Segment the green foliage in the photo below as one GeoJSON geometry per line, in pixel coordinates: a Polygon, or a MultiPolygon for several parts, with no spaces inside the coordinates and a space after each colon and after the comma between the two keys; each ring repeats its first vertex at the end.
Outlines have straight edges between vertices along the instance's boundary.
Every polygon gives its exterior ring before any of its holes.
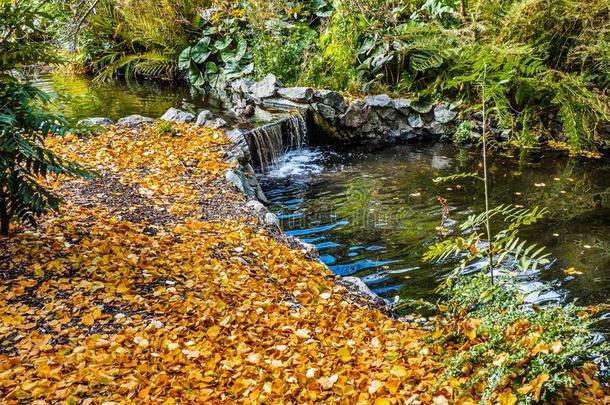
{"type": "Polygon", "coordinates": [[[200,6],[205,6],[206,2],[191,0],[137,0],[126,3],[109,0],[99,0],[94,12],[86,16],[80,40],[82,51],[82,64],[96,73],[99,80],[108,80],[118,75],[129,77],[146,77],[170,79],[178,78],[180,74],[178,67],[178,55],[190,42],[191,38],[201,19],[198,13],[200,6]]]}
{"type": "Polygon", "coordinates": [[[463,347],[464,351],[448,359],[448,366],[442,381],[455,377],[467,377],[467,382],[458,388],[464,390],[476,384],[484,384],[483,395],[478,403],[484,404],[491,400],[492,395],[508,388],[520,403],[529,403],[540,400],[548,401],[555,395],[575,384],[570,372],[592,358],[601,356],[609,350],[607,345],[593,346],[592,331],[595,321],[584,308],[573,305],[548,305],[542,308],[527,303],[524,294],[512,278],[502,278],[498,284],[493,282],[488,274],[482,273],[470,277],[459,279],[457,283],[444,289],[446,310],[439,321],[440,325],[461,323],[466,333],[454,333],[440,339],[439,343],[446,344],[455,343],[463,347]]]}
{"type": "Polygon", "coordinates": [[[170,121],[161,120],[156,124],[154,129],[157,134],[162,135],[175,135],[177,132],[170,121]]]}
{"type": "Polygon", "coordinates": [[[270,73],[274,73],[286,85],[292,85],[298,83],[304,67],[303,64],[306,52],[312,48],[318,38],[317,32],[305,25],[299,24],[284,25],[279,23],[271,25],[268,30],[254,30],[255,43],[260,45],[252,48],[255,78],[261,78],[270,73]]]}
{"type": "Polygon", "coordinates": [[[247,75],[261,77],[271,72],[289,84],[302,84],[351,92],[384,92],[405,93],[414,99],[462,100],[476,112],[481,101],[480,80],[483,66],[487,66],[488,108],[501,129],[511,129],[510,142],[520,147],[532,147],[540,140],[560,136],[570,144],[574,151],[594,149],[603,142],[600,136],[601,124],[610,120],[608,89],[610,82],[610,4],[605,0],[415,0],[273,0],[209,1],[183,0],[137,0],[126,5],[108,0],[102,0],[88,20],[82,43],[88,65],[104,79],[117,75],[175,78],[184,73],[194,85],[224,85],[226,81],[247,75]]]}
{"type": "Polygon", "coordinates": [[[248,48],[247,35],[248,37],[247,22],[244,16],[245,11],[237,3],[232,5],[226,4],[227,8],[217,10],[207,18],[202,18],[199,28],[202,37],[194,44],[183,49],[178,58],[178,68],[186,73],[191,84],[195,86],[201,86],[207,83],[217,87],[222,87],[229,81],[237,79],[253,72],[254,67],[251,54],[248,48]]]}
{"type": "Polygon", "coordinates": [[[41,180],[50,175],[73,175],[86,176],[87,172],[78,164],[66,161],[58,157],[51,151],[44,147],[44,141],[48,134],[56,134],[61,135],[71,128],[69,124],[62,116],[49,113],[44,107],[50,103],[48,95],[26,81],[25,68],[35,64],[51,64],[58,63],[59,59],[53,52],[45,36],[45,29],[54,17],[45,6],[45,2],[31,0],[19,2],[1,1],[0,6],[0,70],[0,142],[0,234],[6,235],[9,230],[9,221],[16,219],[34,224],[35,217],[59,206],[59,198],[45,188],[41,180]]]}

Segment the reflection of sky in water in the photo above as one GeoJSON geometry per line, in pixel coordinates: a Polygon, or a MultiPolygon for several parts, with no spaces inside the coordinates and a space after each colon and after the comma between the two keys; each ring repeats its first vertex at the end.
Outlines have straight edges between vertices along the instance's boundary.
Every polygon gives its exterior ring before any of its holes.
{"type": "MultiPolygon", "coordinates": [[[[476,151],[457,151],[452,145],[436,145],[419,146],[406,145],[365,153],[352,152],[341,154],[308,150],[298,159],[299,152],[293,152],[285,164],[300,167],[295,175],[263,177],[263,187],[287,232],[317,246],[322,260],[337,274],[359,276],[375,292],[391,300],[397,297],[434,298],[433,290],[451,267],[450,262],[443,265],[424,263],[421,258],[427,247],[441,238],[438,231],[442,212],[438,200],[439,196],[447,198],[450,208],[450,217],[444,224],[451,231],[469,216],[483,210],[483,200],[480,188],[473,179],[463,179],[452,183],[436,184],[432,181],[435,177],[479,170],[476,151]],[[306,165],[315,165],[315,169],[309,171],[306,165]]],[[[529,207],[546,206],[551,211],[544,220],[524,230],[522,237],[545,246],[555,259],[550,269],[522,278],[524,289],[531,301],[546,302],[578,298],[581,303],[607,303],[610,290],[610,214],[610,164],[571,161],[561,156],[554,155],[547,159],[533,160],[519,166],[514,158],[493,157],[490,164],[492,205],[508,203],[529,207]],[[541,280],[553,281],[555,286],[552,291],[541,289],[541,280]],[[577,276],[565,274],[563,270],[573,266],[584,274],[577,276]]],[[[483,263],[475,263],[465,271],[478,271],[483,263]]],[[[503,224],[494,224],[497,232],[503,224]]]]}

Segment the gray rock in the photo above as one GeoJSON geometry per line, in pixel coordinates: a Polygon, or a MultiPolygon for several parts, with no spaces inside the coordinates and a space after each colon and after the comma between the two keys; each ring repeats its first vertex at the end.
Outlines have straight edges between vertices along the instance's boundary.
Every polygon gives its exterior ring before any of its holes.
{"type": "Polygon", "coordinates": [[[80,126],[88,127],[101,126],[105,126],[112,125],[113,123],[112,119],[111,119],[107,117],[93,117],[84,119],[78,121],[77,125],[80,126]]]}
{"type": "Polygon", "coordinates": [[[272,226],[279,227],[280,225],[280,223],[278,217],[274,214],[270,212],[269,212],[265,214],[264,219],[264,223],[268,226],[272,226]]]}
{"type": "Polygon", "coordinates": [[[117,125],[132,128],[138,128],[148,124],[152,124],[156,122],[156,120],[152,118],[139,115],[130,115],[122,118],[117,121],[117,125]]]}
{"type": "Polygon", "coordinates": [[[231,83],[231,89],[233,93],[238,93],[245,94],[249,93],[252,87],[256,82],[250,79],[245,78],[241,78],[243,79],[236,80],[231,83]]]}
{"type": "Polygon", "coordinates": [[[395,120],[398,116],[398,111],[393,108],[378,108],[376,112],[382,119],[387,121],[391,121],[395,120]]]}
{"type": "Polygon", "coordinates": [[[248,92],[250,94],[256,98],[260,99],[274,97],[277,93],[278,89],[282,87],[282,84],[276,76],[272,74],[268,74],[265,78],[251,86],[248,92]]]}
{"type": "Polygon", "coordinates": [[[246,195],[246,189],[247,181],[244,175],[240,170],[232,169],[225,172],[225,178],[228,182],[236,187],[240,191],[246,195]]]}
{"type": "Polygon", "coordinates": [[[358,128],[365,124],[369,119],[371,108],[362,100],[354,100],[350,105],[345,113],[340,118],[340,124],[347,128],[358,128]]]}
{"type": "Polygon", "coordinates": [[[392,127],[393,129],[397,129],[401,131],[412,131],[413,129],[409,124],[407,118],[403,117],[398,118],[392,122],[392,127]]]}
{"type": "Polygon", "coordinates": [[[297,109],[303,111],[303,112],[309,109],[309,104],[295,102],[287,99],[273,97],[275,98],[267,98],[260,101],[261,106],[267,108],[287,110],[293,110],[297,109]]]}
{"type": "Polygon", "coordinates": [[[227,123],[224,119],[220,118],[218,118],[211,120],[207,121],[204,125],[204,127],[213,129],[217,129],[225,127],[227,123]]]}
{"type": "Polygon", "coordinates": [[[327,90],[316,90],[313,95],[313,100],[318,102],[332,107],[341,113],[344,113],[346,110],[345,98],[339,93],[335,91],[327,90]]]}
{"type": "Polygon", "coordinates": [[[403,98],[398,98],[400,99],[394,99],[394,107],[398,110],[404,114],[408,114],[411,104],[411,100],[403,98]]]}
{"type": "Polygon", "coordinates": [[[230,184],[234,185],[237,189],[248,197],[257,199],[264,202],[268,202],[254,174],[252,167],[248,165],[243,166],[243,171],[239,169],[231,169],[225,172],[225,178],[230,184]]]}
{"type": "Polygon", "coordinates": [[[437,135],[445,135],[452,134],[454,133],[453,129],[449,125],[441,123],[437,121],[433,121],[430,125],[429,129],[432,134],[437,135]]]}
{"type": "Polygon", "coordinates": [[[445,124],[450,122],[454,120],[457,116],[457,112],[453,111],[449,109],[449,105],[445,103],[441,103],[434,108],[434,119],[440,123],[445,124]]]}
{"type": "Polygon", "coordinates": [[[255,110],[254,116],[258,121],[267,122],[271,122],[273,119],[273,114],[270,112],[266,110],[256,107],[255,110]]]}
{"type": "Polygon", "coordinates": [[[251,209],[260,217],[262,217],[269,212],[265,206],[260,202],[256,200],[251,200],[246,203],[246,206],[251,209]]]}
{"type": "Polygon", "coordinates": [[[380,94],[382,95],[367,96],[364,100],[366,104],[372,107],[377,108],[386,108],[393,107],[393,100],[386,94],[380,94]]]}
{"type": "Polygon", "coordinates": [[[198,115],[196,121],[196,125],[200,127],[204,126],[208,121],[211,118],[212,114],[209,110],[202,110],[198,115]]]}
{"type": "Polygon", "coordinates": [[[414,113],[408,116],[408,124],[413,128],[423,128],[424,126],[424,122],[420,114],[418,113],[414,113]]]}
{"type": "Polygon", "coordinates": [[[416,101],[418,102],[412,101],[410,107],[417,112],[423,114],[427,113],[431,111],[432,111],[433,105],[432,103],[426,102],[416,101]]]}
{"type": "Polygon", "coordinates": [[[313,96],[313,89],[308,87],[291,87],[287,88],[282,88],[277,91],[278,95],[286,99],[297,102],[310,102],[313,96]]]}
{"type": "Polygon", "coordinates": [[[361,279],[357,277],[342,277],[338,280],[347,288],[353,292],[377,303],[384,304],[388,304],[385,300],[377,295],[371,291],[368,287],[361,279]]]}
{"type": "Polygon", "coordinates": [[[319,257],[319,253],[315,245],[308,243],[305,242],[297,238],[294,239],[299,243],[299,244],[304,252],[305,253],[311,257],[319,257]]]}
{"type": "Polygon", "coordinates": [[[337,118],[337,113],[335,109],[325,104],[316,104],[316,108],[322,117],[328,121],[333,121],[337,118]]]}
{"type": "Polygon", "coordinates": [[[194,114],[188,113],[175,108],[171,107],[159,118],[162,120],[169,121],[178,123],[182,123],[193,122],[195,118],[194,114]]]}

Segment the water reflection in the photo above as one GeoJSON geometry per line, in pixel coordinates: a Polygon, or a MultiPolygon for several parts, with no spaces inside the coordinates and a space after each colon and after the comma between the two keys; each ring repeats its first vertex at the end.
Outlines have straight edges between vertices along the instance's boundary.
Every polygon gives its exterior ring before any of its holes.
{"type": "MultiPolygon", "coordinates": [[[[480,170],[476,150],[456,150],[452,145],[432,145],[403,145],[377,151],[349,152],[319,151],[323,169],[297,181],[290,177],[263,177],[263,186],[272,203],[271,209],[278,214],[286,231],[318,246],[322,260],[337,274],[359,276],[377,293],[391,300],[401,297],[435,299],[433,290],[451,268],[451,264],[439,265],[423,263],[421,258],[427,247],[443,237],[438,231],[442,220],[442,209],[437,199],[442,196],[449,203],[449,217],[442,225],[450,231],[472,214],[483,210],[483,195],[475,180],[465,179],[449,184],[436,184],[432,181],[435,177],[480,170]]],[[[511,203],[526,207],[543,206],[550,210],[545,219],[524,231],[523,236],[531,242],[545,245],[555,259],[549,269],[541,274],[531,274],[524,278],[529,299],[539,302],[560,301],[577,298],[583,304],[608,303],[610,284],[610,163],[597,161],[574,161],[557,154],[537,156],[528,161],[519,163],[515,158],[496,156],[491,159],[492,189],[491,204],[495,205],[511,203]],[[543,280],[556,282],[556,287],[551,291],[540,288],[543,280]],[[568,267],[575,267],[582,275],[566,274],[568,267]]],[[[502,224],[495,224],[496,231],[502,224]]]]}

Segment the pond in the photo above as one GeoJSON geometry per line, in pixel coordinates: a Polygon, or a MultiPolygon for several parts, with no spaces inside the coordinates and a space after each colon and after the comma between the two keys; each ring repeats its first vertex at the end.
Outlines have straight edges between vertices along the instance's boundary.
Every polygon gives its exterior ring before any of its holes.
{"type": "Polygon", "coordinates": [[[212,94],[208,93],[175,83],[144,81],[130,81],[96,82],[87,77],[76,75],[69,75],[57,72],[41,74],[35,79],[35,84],[55,97],[54,107],[72,121],[92,117],[109,117],[115,121],[128,115],[137,114],[154,118],[158,118],[171,107],[194,113],[207,109],[222,117],[231,124],[235,121],[234,115],[229,112],[229,107],[223,99],[212,94]]]}
{"type": "MultiPolygon", "coordinates": [[[[360,276],[374,292],[392,301],[398,298],[435,298],[434,290],[452,266],[423,263],[422,256],[429,245],[439,240],[442,211],[438,198],[443,197],[449,202],[450,214],[444,225],[450,230],[470,215],[483,211],[482,189],[470,179],[448,184],[435,184],[432,180],[439,176],[480,170],[478,152],[473,149],[460,149],[451,145],[430,143],[401,145],[382,149],[305,149],[288,153],[270,172],[261,176],[263,186],[271,202],[270,208],[279,216],[284,230],[317,246],[321,258],[336,274],[360,276]]],[[[491,206],[504,203],[545,207],[550,211],[544,220],[526,229],[523,235],[530,241],[546,246],[554,261],[549,267],[527,282],[526,286],[532,290],[532,300],[541,302],[578,300],[582,304],[608,303],[610,292],[610,162],[597,160],[581,161],[554,152],[530,157],[525,161],[496,154],[491,158],[491,206]],[[539,280],[551,281],[554,285],[550,291],[535,291],[539,280]]],[[[93,116],[107,116],[115,120],[133,113],[159,118],[170,106],[196,113],[206,107],[230,122],[235,119],[223,99],[175,85],[152,83],[94,83],[86,78],[47,73],[39,78],[38,86],[64,96],[56,101],[56,108],[73,120],[93,116]]],[[[610,318],[604,327],[610,332],[610,318]]]]}
{"type": "MultiPolygon", "coordinates": [[[[479,152],[475,149],[460,149],[452,145],[429,143],[400,145],[373,151],[358,149],[342,152],[320,149],[291,152],[275,167],[261,178],[264,190],[271,201],[271,208],[279,217],[286,232],[316,245],[321,258],[336,274],[360,277],[374,292],[392,301],[399,298],[434,299],[434,289],[452,267],[421,261],[428,246],[441,238],[442,209],[438,197],[448,200],[450,215],[443,225],[450,231],[472,214],[483,212],[484,204],[481,184],[471,179],[439,184],[432,182],[435,177],[481,170],[479,152]]],[[[527,207],[546,207],[549,212],[542,221],[524,229],[523,236],[530,241],[547,247],[553,258],[552,264],[525,282],[524,287],[532,291],[530,299],[537,302],[563,302],[576,299],[582,304],[607,303],[610,295],[610,161],[576,161],[557,153],[545,153],[519,163],[518,157],[494,155],[490,161],[491,205],[515,204],[527,207]],[[552,281],[553,289],[537,291],[540,280],[552,281]]]]}

